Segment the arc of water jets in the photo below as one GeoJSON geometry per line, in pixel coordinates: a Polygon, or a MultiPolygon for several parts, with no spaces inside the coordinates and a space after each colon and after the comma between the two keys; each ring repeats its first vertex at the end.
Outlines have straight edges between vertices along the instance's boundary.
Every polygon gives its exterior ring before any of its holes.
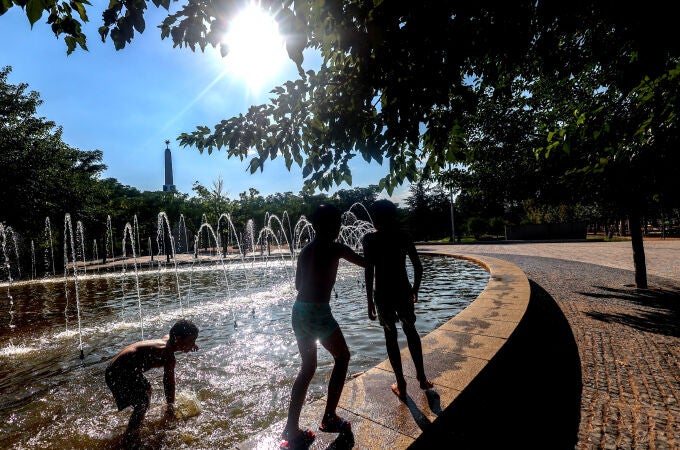
{"type": "MultiPolygon", "coordinates": [[[[296,252],[301,246],[303,238],[313,239],[315,233],[312,224],[302,215],[293,228],[288,214],[284,211],[282,218],[266,212],[264,225],[256,237],[254,220],[249,218],[243,238],[248,241],[253,265],[257,257],[257,249],[260,245],[261,257],[267,262],[263,253],[265,244],[271,238],[274,242],[283,262],[285,262],[282,241],[276,233],[277,226],[290,252],[292,266],[296,252]],[[287,219],[288,231],[284,223],[287,219]]],[[[79,220],[74,234],[71,216],[67,213],[64,219],[64,280],[66,305],[64,312],[68,332],[69,287],[69,268],[72,268],[78,323],[78,348],[83,359],[83,345],[78,276],[79,272],[78,247],[82,255],[83,273],[86,273],[84,226],[79,220]]],[[[221,228],[223,221],[226,221],[230,240],[233,233],[242,263],[246,263],[247,251],[240,239],[239,235],[229,214],[224,213],[219,216],[215,231],[208,223],[204,213],[203,222],[196,235],[195,253],[199,247],[199,239],[203,232],[207,233],[208,242],[212,237],[218,249],[220,265],[223,271],[229,298],[232,296],[224,258],[221,228]]],[[[364,233],[373,229],[368,212],[362,204],[356,203],[344,214],[339,239],[348,245],[358,247],[364,233]],[[363,207],[370,221],[359,220],[351,210],[356,207],[363,207]]],[[[181,314],[184,315],[184,306],[179,280],[178,265],[174,239],[170,222],[165,212],[158,213],[157,239],[159,262],[159,299],[161,294],[160,275],[161,264],[160,256],[164,252],[173,259],[176,285],[181,314]],[[166,249],[166,231],[170,249],[166,249]]],[[[129,237],[134,267],[141,334],[144,338],[144,324],[139,283],[139,272],[138,257],[141,253],[138,219],[135,214],[132,224],[126,223],[123,233],[123,259],[127,259],[126,249],[129,237]]],[[[10,227],[0,223],[0,234],[2,238],[2,249],[9,280],[7,294],[10,304],[10,327],[12,327],[12,310],[13,300],[11,294],[12,277],[9,252],[7,250],[8,242],[12,241],[17,262],[19,257],[17,237],[10,227]]],[[[107,216],[105,251],[107,254],[110,246],[111,258],[115,262],[113,232],[111,222],[111,216],[107,216]]],[[[55,273],[54,254],[49,216],[45,221],[45,232],[52,258],[52,272],[55,273]]],[[[181,239],[182,225],[184,224],[185,243],[189,251],[186,227],[182,214],[178,231],[181,239]]],[[[250,296],[252,289],[251,271],[245,270],[250,296]]],[[[93,259],[98,260],[97,241],[93,240],[93,259]]],[[[149,237],[150,268],[152,267],[153,251],[149,237]]],[[[197,255],[193,254],[192,265],[197,262],[197,255]]]]}
{"type": "Polygon", "coordinates": [[[165,223],[167,230],[169,241],[169,245],[174,265],[178,299],[180,307],[181,314],[183,317],[184,312],[180,288],[177,261],[174,246],[174,238],[173,238],[169,220],[165,212],[160,212],[158,215],[157,242],[159,249],[159,276],[160,274],[160,249],[165,247],[165,237],[163,224],[165,223]],[[159,240],[162,240],[163,244],[162,247],[159,240]]]}
{"type": "Polygon", "coordinates": [[[123,241],[123,258],[126,259],[126,237],[129,236],[131,245],[133,260],[133,264],[135,275],[136,289],[138,304],[139,318],[140,322],[141,338],[144,339],[144,327],[142,310],[141,303],[141,299],[139,283],[139,278],[137,261],[137,257],[135,247],[135,233],[132,225],[128,222],[125,226],[124,230],[123,241]]]}
{"type": "Polygon", "coordinates": [[[54,252],[52,238],[52,234],[50,221],[49,217],[46,217],[45,221],[47,236],[48,234],[49,244],[49,248],[51,253],[52,275],[56,276],[55,264],[54,257],[54,252]]]}
{"type": "Polygon", "coordinates": [[[82,338],[82,334],[78,283],[78,273],[77,262],[72,223],[70,214],[65,214],[64,229],[64,250],[65,272],[65,277],[68,273],[68,244],[70,240],[72,259],[72,264],[74,280],[74,288],[75,292],[78,326],[78,333],[80,356],[82,360],[84,356],[82,338]],[[67,240],[67,236],[70,238],[67,240]]]}

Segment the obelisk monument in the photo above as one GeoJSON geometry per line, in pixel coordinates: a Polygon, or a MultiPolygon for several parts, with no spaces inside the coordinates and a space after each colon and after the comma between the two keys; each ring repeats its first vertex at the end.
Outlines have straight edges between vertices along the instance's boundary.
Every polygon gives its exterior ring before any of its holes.
{"type": "Polygon", "coordinates": [[[173,182],[173,176],[172,161],[171,150],[169,149],[169,145],[170,141],[166,139],[165,160],[165,183],[163,186],[163,192],[175,192],[176,188],[173,182]]]}

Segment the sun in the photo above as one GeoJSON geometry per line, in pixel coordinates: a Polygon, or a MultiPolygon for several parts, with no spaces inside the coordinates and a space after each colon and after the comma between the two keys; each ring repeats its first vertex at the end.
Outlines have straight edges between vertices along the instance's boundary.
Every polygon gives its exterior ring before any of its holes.
{"type": "Polygon", "coordinates": [[[233,76],[243,80],[251,91],[259,91],[267,81],[272,80],[281,69],[287,57],[283,40],[278,30],[278,26],[275,20],[255,3],[251,2],[231,20],[229,30],[223,39],[223,44],[227,45],[228,53],[224,60],[227,72],[233,76]]]}

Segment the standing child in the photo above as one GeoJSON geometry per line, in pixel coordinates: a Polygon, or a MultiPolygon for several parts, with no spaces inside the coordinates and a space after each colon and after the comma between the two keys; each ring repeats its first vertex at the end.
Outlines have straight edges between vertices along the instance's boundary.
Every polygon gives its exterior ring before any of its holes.
{"type": "Polygon", "coordinates": [[[170,330],[169,334],[160,339],[140,341],[127,346],[120,351],[109,364],[105,373],[105,380],[114,397],[119,411],[133,405],[133,412],[130,418],[126,432],[126,440],[135,439],[149,406],[151,395],[151,385],[142,373],[152,368],[164,367],[163,381],[165,396],[168,405],[167,414],[174,414],[175,388],[175,351],[187,352],[199,350],[195,343],[199,331],[198,327],[189,320],[181,319],[174,324],[170,330]]]}
{"type": "Polygon", "coordinates": [[[425,376],[421,343],[415,324],[416,319],[414,307],[421,282],[423,269],[414,244],[406,234],[398,230],[396,205],[388,200],[378,200],[372,206],[374,227],[378,230],[363,237],[364,256],[366,260],[365,277],[369,319],[374,321],[378,317],[380,324],[383,328],[388,356],[396,377],[396,382],[390,388],[403,401],[406,397],[406,382],[403,372],[400,351],[398,344],[396,322],[400,321],[408,343],[408,347],[412,357],[421,389],[429,389],[434,386],[425,376]],[[412,264],[415,273],[412,287],[406,270],[406,258],[407,254],[412,264]]]}
{"type": "Polygon", "coordinates": [[[299,429],[299,418],[308,387],[317,367],[317,339],[330,352],[334,359],[334,365],[329,382],[326,409],[319,430],[329,432],[338,432],[350,429],[350,423],[336,415],[336,409],[343,387],[349,363],[350,355],[344,336],[337,322],[332,315],[330,305],[331,292],[335,281],[340,258],[363,267],[365,266],[363,258],[347,246],[335,241],[338,236],[341,225],[341,213],[337,208],[329,204],[322,204],[316,209],[311,218],[315,233],[314,239],[302,249],[298,258],[296,274],[296,287],[298,294],[292,310],[292,325],[302,361],[301,367],[292,388],[287,421],[283,434],[285,441],[281,444],[281,448],[294,448],[311,444],[315,436],[313,431],[299,429]]]}

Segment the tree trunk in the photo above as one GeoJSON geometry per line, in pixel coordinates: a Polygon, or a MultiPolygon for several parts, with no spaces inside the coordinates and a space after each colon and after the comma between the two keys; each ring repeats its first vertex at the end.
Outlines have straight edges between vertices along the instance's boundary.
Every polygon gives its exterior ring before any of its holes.
{"type": "Polygon", "coordinates": [[[631,236],[631,240],[633,251],[633,258],[635,273],[635,283],[637,288],[642,289],[648,289],[646,264],[642,234],[641,230],[640,217],[637,211],[632,211],[629,220],[629,225],[631,236]]]}

